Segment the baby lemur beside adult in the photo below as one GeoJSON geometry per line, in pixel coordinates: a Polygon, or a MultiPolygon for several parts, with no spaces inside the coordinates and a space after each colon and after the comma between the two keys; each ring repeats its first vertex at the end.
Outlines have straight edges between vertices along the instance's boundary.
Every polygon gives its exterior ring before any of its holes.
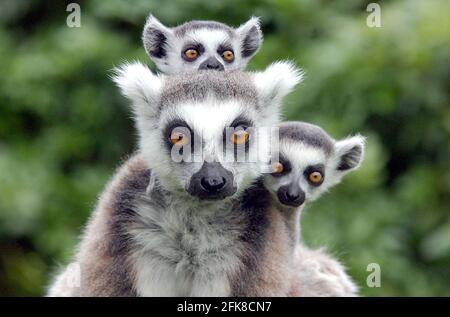
{"type": "Polygon", "coordinates": [[[264,176],[264,184],[272,196],[272,204],[282,213],[286,220],[297,246],[295,251],[294,272],[292,291],[289,295],[298,296],[355,296],[358,288],[346,273],[344,268],[338,261],[327,254],[323,249],[313,250],[305,246],[300,239],[300,216],[306,203],[316,199],[332,187],[339,183],[344,175],[358,168],[363,160],[364,152],[364,138],[359,135],[336,141],[321,128],[315,125],[303,122],[284,122],[279,125],[279,161],[273,165],[273,174],[264,176]]]}

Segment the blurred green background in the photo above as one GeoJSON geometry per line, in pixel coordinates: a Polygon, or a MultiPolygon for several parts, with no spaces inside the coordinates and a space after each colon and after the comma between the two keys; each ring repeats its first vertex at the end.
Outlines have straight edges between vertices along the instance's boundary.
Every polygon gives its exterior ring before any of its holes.
{"type": "Polygon", "coordinates": [[[146,16],[151,12],[167,25],[174,25],[190,19],[212,19],[238,26],[252,15],[261,16],[265,40],[262,48],[249,65],[249,69],[262,69],[276,59],[291,59],[306,71],[307,77],[301,87],[287,99],[285,118],[304,120],[319,124],[338,139],[359,131],[368,137],[367,156],[362,169],[346,178],[342,184],[308,207],[302,223],[305,240],[312,246],[325,246],[347,265],[351,275],[361,287],[361,294],[369,296],[450,295],[450,103],[450,42],[449,1],[380,1],[382,28],[368,28],[366,22],[368,1],[284,0],[280,1],[196,0],[152,1],[81,1],[81,28],[66,27],[66,3],[58,1],[5,0],[0,6],[0,295],[42,295],[54,270],[69,260],[80,233],[105,183],[122,160],[135,149],[136,134],[125,99],[121,97],[108,76],[112,68],[124,60],[137,59],[150,63],[139,40],[146,16]],[[366,287],[367,264],[379,263],[382,271],[380,288],[366,287]]]}

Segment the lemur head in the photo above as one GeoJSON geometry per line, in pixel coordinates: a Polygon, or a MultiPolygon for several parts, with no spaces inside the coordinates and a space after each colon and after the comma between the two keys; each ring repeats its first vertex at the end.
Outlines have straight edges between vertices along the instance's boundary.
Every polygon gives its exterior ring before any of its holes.
{"type": "Polygon", "coordinates": [[[265,183],[270,192],[275,196],[282,205],[293,207],[299,207],[305,202],[318,198],[322,193],[338,183],[345,174],[359,167],[364,155],[364,138],[359,135],[336,141],[318,126],[302,122],[286,122],[279,125],[279,136],[280,140],[279,149],[279,161],[273,165],[273,173],[264,177],[265,183]]]}
{"type": "Polygon", "coordinates": [[[142,38],[147,53],[157,66],[159,70],[166,74],[175,74],[188,71],[195,71],[204,69],[227,70],[243,70],[250,59],[258,50],[263,40],[258,18],[252,18],[238,28],[233,28],[221,23],[213,21],[191,21],[172,28],[165,26],[150,14],[145,25],[142,38]]]}
{"type": "Polygon", "coordinates": [[[129,64],[119,68],[114,79],[126,97],[132,100],[135,117],[140,137],[140,149],[162,186],[173,193],[186,194],[203,199],[221,199],[232,196],[246,187],[259,176],[258,162],[240,161],[236,160],[237,152],[246,155],[255,151],[260,155],[258,146],[269,141],[259,134],[257,128],[271,126],[278,123],[281,99],[298,83],[301,77],[299,72],[288,63],[279,62],[271,65],[264,72],[254,73],[206,71],[171,76],[155,75],[146,67],[139,63],[129,64]]]}

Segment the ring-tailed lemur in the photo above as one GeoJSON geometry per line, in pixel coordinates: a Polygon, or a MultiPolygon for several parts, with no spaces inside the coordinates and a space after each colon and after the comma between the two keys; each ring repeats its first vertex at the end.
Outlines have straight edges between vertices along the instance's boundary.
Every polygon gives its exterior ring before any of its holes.
{"type": "Polygon", "coordinates": [[[142,38],[144,46],[148,55],[155,63],[158,69],[166,74],[178,74],[182,72],[206,69],[223,70],[243,70],[248,62],[258,50],[263,40],[258,18],[252,18],[238,28],[233,28],[217,21],[190,21],[176,27],[170,28],[165,26],[150,14],[145,25],[142,38]]]}
{"type": "Polygon", "coordinates": [[[359,167],[364,155],[364,138],[359,135],[336,141],[318,126],[303,122],[284,122],[279,125],[280,159],[273,166],[273,174],[264,176],[264,184],[271,194],[273,202],[285,217],[296,245],[294,266],[295,270],[291,295],[306,296],[354,296],[357,292],[357,287],[346,274],[343,266],[323,250],[312,250],[303,245],[300,239],[300,214],[306,202],[316,199],[323,193],[339,182],[345,174],[359,167]]]}
{"type": "Polygon", "coordinates": [[[248,194],[248,188],[259,175],[257,163],[231,161],[227,163],[221,159],[225,143],[239,144],[249,151],[256,145],[248,140],[260,136],[244,134],[247,127],[271,126],[278,123],[280,101],[300,80],[299,72],[287,63],[276,63],[259,73],[225,72],[196,72],[188,75],[155,76],[143,65],[137,63],[121,67],[115,80],[125,96],[132,100],[140,140],[139,145],[140,153],[124,164],[103,193],[85,231],[73,265],[79,270],[67,270],[57,277],[49,292],[50,296],[75,295],[124,296],[179,296],[286,295],[290,286],[282,267],[290,268],[290,263],[279,263],[277,255],[286,255],[287,230],[283,230],[282,214],[275,210],[267,211],[269,195],[261,185],[248,194]],[[175,162],[172,158],[173,150],[184,152],[186,144],[191,144],[191,149],[201,149],[200,161],[188,162],[175,162]],[[229,126],[235,128],[231,135],[227,135],[229,126]],[[79,280],[79,286],[67,283],[79,280]]]}

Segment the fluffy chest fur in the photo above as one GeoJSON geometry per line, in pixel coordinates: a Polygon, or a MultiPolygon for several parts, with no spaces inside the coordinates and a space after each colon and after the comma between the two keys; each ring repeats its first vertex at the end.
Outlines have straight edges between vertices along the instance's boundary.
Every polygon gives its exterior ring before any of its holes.
{"type": "Polygon", "coordinates": [[[232,210],[232,201],[224,202],[203,204],[199,205],[155,191],[149,196],[142,196],[137,203],[137,216],[135,222],[131,225],[129,230],[134,246],[132,255],[134,259],[136,276],[136,288],[138,295],[147,296],[225,296],[230,295],[232,286],[230,278],[235,275],[239,267],[244,249],[241,239],[247,223],[244,214],[232,210]]]}
{"type": "Polygon", "coordinates": [[[269,207],[269,195],[260,183],[255,184],[234,201],[228,200],[215,201],[208,204],[199,204],[189,199],[180,199],[161,191],[153,191],[150,195],[146,193],[151,173],[139,154],[124,164],[104,191],[86,229],[75,260],[81,266],[81,288],[73,290],[73,294],[95,296],[274,296],[285,295],[291,244],[282,214],[269,207]]]}

